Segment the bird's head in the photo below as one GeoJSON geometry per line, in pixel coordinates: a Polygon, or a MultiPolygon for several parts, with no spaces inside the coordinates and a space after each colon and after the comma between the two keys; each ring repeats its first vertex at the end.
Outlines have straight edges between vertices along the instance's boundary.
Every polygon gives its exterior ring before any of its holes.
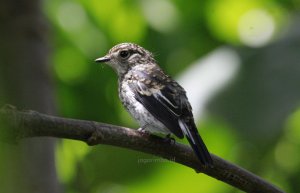
{"type": "Polygon", "coordinates": [[[121,75],[126,73],[132,67],[137,65],[142,64],[146,65],[155,62],[152,53],[150,52],[138,45],[133,43],[123,43],[116,45],[109,50],[108,54],[103,57],[98,58],[94,61],[101,63],[105,63],[111,66],[117,73],[121,75]]]}

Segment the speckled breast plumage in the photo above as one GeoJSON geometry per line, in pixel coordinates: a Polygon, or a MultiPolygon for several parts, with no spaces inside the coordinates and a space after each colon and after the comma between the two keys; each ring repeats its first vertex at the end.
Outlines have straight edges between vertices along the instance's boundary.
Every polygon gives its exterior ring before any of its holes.
{"type": "MultiPolygon", "coordinates": [[[[141,128],[147,131],[149,131],[153,133],[157,133],[168,134],[171,132],[167,128],[150,113],[140,102],[136,100],[134,94],[132,90],[128,84],[129,82],[134,81],[134,75],[130,72],[129,72],[123,77],[124,78],[119,80],[119,97],[122,103],[127,110],[138,122],[141,128]]],[[[144,81],[148,82],[151,80],[145,80],[144,81]]]]}

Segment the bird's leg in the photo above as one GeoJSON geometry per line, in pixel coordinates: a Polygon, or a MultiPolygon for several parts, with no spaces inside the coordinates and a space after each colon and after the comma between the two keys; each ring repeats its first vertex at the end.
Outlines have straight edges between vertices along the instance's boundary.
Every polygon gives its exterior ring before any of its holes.
{"type": "Polygon", "coordinates": [[[171,135],[170,133],[165,136],[164,141],[173,145],[174,145],[176,141],[175,140],[171,135]]]}
{"type": "Polygon", "coordinates": [[[146,132],[144,127],[141,127],[137,129],[139,132],[146,132]]]}
{"type": "Polygon", "coordinates": [[[146,130],[147,125],[145,125],[143,126],[139,128],[138,127],[138,131],[142,133],[144,135],[150,135],[151,133],[150,132],[146,130]]]}

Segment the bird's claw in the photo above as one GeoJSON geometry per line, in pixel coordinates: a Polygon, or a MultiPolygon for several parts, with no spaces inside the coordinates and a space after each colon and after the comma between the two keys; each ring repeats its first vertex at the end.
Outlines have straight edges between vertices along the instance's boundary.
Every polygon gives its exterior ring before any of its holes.
{"type": "Polygon", "coordinates": [[[175,138],[172,137],[171,134],[167,134],[165,138],[164,139],[165,142],[168,143],[172,144],[173,145],[176,143],[175,138]]]}
{"type": "Polygon", "coordinates": [[[151,133],[149,131],[145,130],[145,128],[144,127],[140,127],[139,129],[138,127],[138,131],[144,135],[150,135],[151,133]]]}

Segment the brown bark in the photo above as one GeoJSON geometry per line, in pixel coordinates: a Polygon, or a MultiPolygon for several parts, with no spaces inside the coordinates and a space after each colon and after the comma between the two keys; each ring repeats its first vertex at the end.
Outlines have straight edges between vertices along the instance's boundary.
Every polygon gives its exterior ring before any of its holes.
{"type": "Polygon", "coordinates": [[[214,168],[203,168],[191,149],[187,146],[177,143],[170,143],[165,140],[155,136],[139,132],[135,130],[131,129],[97,122],[71,119],[56,117],[43,114],[33,111],[19,111],[10,106],[0,109],[0,122],[6,126],[7,130],[0,129],[2,136],[7,136],[3,139],[10,141],[16,141],[25,138],[48,136],[84,141],[90,145],[104,144],[122,147],[156,155],[189,167],[206,174],[216,179],[220,180],[246,192],[259,193],[282,193],[283,191],[259,177],[236,165],[230,163],[213,154],[214,168]]]}

